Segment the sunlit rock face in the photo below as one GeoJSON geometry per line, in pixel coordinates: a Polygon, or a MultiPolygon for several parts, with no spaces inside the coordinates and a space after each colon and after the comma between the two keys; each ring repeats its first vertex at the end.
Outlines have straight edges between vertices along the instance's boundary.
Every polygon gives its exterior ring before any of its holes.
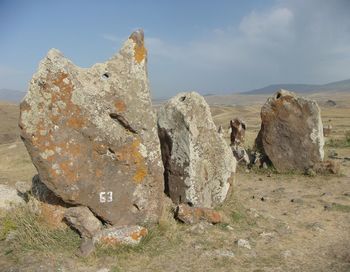
{"type": "Polygon", "coordinates": [[[218,132],[211,115],[209,107],[202,96],[194,92],[189,93],[181,93],[171,99],[160,108],[158,112],[158,128],[162,152],[162,157],[165,169],[165,191],[176,204],[183,203],[187,203],[196,207],[202,207],[211,208],[216,206],[223,202],[233,185],[234,175],[236,168],[236,161],[229,147],[222,136],[218,132]]]}
{"type": "Polygon", "coordinates": [[[315,101],[296,96],[295,93],[284,90],[280,90],[272,97],[270,97],[261,109],[261,128],[256,141],[256,145],[268,158],[279,172],[295,171],[303,171],[314,166],[319,162],[323,160],[324,154],[323,146],[324,146],[323,128],[320,111],[319,107],[315,101]]]}
{"type": "Polygon", "coordinates": [[[119,53],[104,63],[98,63],[89,68],[79,68],[67,59],[57,49],[52,49],[41,62],[38,70],[31,80],[28,93],[20,105],[21,114],[19,123],[22,138],[43,182],[57,195],[66,202],[87,206],[99,217],[112,224],[136,224],[157,221],[162,208],[163,180],[163,168],[157,131],[155,114],[152,109],[146,68],[147,54],[142,31],[136,31],[127,39],[119,53]]]}

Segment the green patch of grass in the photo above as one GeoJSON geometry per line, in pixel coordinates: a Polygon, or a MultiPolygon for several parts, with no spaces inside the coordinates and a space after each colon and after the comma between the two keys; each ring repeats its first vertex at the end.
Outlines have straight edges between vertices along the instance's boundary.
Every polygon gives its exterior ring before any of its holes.
{"type": "Polygon", "coordinates": [[[346,131],[344,137],[345,138],[339,139],[334,139],[332,138],[327,141],[326,142],[326,146],[334,148],[343,148],[350,147],[350,131],[346,131]]]}
{"type": "Polygon", "coordinates": [[[245,218],[245,215],[237,211],[233,211],[231,214],[231,220],[235,223],[237,223],[241,221],[245,218]]]}
{"type": "Polygon", "coordinates": [[[72,253],[76,250],[80,243],[80,238],[78,234],[69,228],[63,230],[61,229],[51,229],[40,221],[37,215],[33,214],[27,207],[22,207],[11,211],[0,221],[0,223],[5,231],[4,235],[9,233],[9,231],[14,230],[15,232],[14,238],[10,242],[10,248],[15,252],[33,251],[56,252],[58,251],[72,253]]]}
{"type": "Polygon", "coordinates": [[[17,227],[15,222],[10,218],[5,217],[2,221],[1,224],[0,236],[0,240],[5,240],[8,234],[12,231],[16,230],[17,227]]]}
{"type": "Polygon", "coordinates": [[[332,203],[331,210],[336,211],[348,213],[350,213],[350,206],[348,205],[344,205],[336,203],[332,203]]]}

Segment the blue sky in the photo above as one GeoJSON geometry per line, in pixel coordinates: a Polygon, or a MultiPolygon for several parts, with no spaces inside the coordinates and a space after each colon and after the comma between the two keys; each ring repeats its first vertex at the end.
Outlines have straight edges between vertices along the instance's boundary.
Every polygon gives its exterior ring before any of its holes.
{"type": "Polygon", "coordinates": [[[39,62],[46,54],[50,48],[57,48],[77,65],[87,67],[110,58],[119,48],[132,31],[138,28],[144,28],[149,55],[149,75],[153,97],[170,97],[181,91],[197,90],[201,93],[217,93],[224,94],[252,89],[275,83],[322,83],[350,78],[350,1],[300,0],[208,1],[204,0],[170,1],[102,1],[62,0],[58,1],[40,0],[0,0],[0,88],[25,90],[32,75],[36,70],[39,62]]]}

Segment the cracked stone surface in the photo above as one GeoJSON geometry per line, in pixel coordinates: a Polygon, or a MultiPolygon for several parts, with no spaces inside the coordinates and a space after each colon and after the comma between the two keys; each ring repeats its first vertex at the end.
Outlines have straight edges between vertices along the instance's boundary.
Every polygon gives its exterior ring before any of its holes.
{"type": "Polygon", "coordinates": [[[41,62],[38,70],[31,80],[28,93],[20,105],[20,117],[19,124],[22,138],[42,181],[52,191],[66,202],[71,204],[87,206],[99,217],[112,224],[137,224],[157,221],[162,209],[163,179],[163,170],[156,124],[156,116],[152,109],[147,73],[147,51],[144,45],[143,31],[135,31],[126,41],[120,51],[105,63],[98,63],[89,68],[79,68],[55,49],[51,49],[41,62]]]}
{"type": "Polygon", "coordinates": [[[322,161],[324,157],[324,152],[323,148],[324,144],[323,127],[321,116],[320,109],[315,101],[299,97],[295,93],[285,90],[280,90],[267,100],[261,110],[261,128],[256,141],[256,147],[269,158],[276,170],[280,172],[293,171],[304,171],[322,161]]]}
{"type": "Polygon", "coordinates": [[[202,96],[194,92],[189,93],[181,93],[171,99],[160,108],[158,112],[158,128],[162,152],[162,157],[165,169],[165,191],[175,204],[187,203],[196,207],[213,208],[224,201],[233,184],[236,167],[236,161],[229,147],[221,135],[217,133],[217,129],[213,121],[209,107],[202,96]]]}

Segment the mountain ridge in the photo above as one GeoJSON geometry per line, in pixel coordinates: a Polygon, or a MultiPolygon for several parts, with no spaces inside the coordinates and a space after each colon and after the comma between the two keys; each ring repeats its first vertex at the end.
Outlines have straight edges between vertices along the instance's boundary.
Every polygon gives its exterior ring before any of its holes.
{"type": "Polygon", "coordinates": [[[336,92],[350,92],[350,78],[345,80],[337,81],[324,84],[288,84],[284,83],[278,84],[273,84],[260,88],[244,92],[240,92],[240,94],[270,94],[280,89],[285,89],[296,92],[301,93],[308,93],[325,92],[329,91],[336,92]]]}

